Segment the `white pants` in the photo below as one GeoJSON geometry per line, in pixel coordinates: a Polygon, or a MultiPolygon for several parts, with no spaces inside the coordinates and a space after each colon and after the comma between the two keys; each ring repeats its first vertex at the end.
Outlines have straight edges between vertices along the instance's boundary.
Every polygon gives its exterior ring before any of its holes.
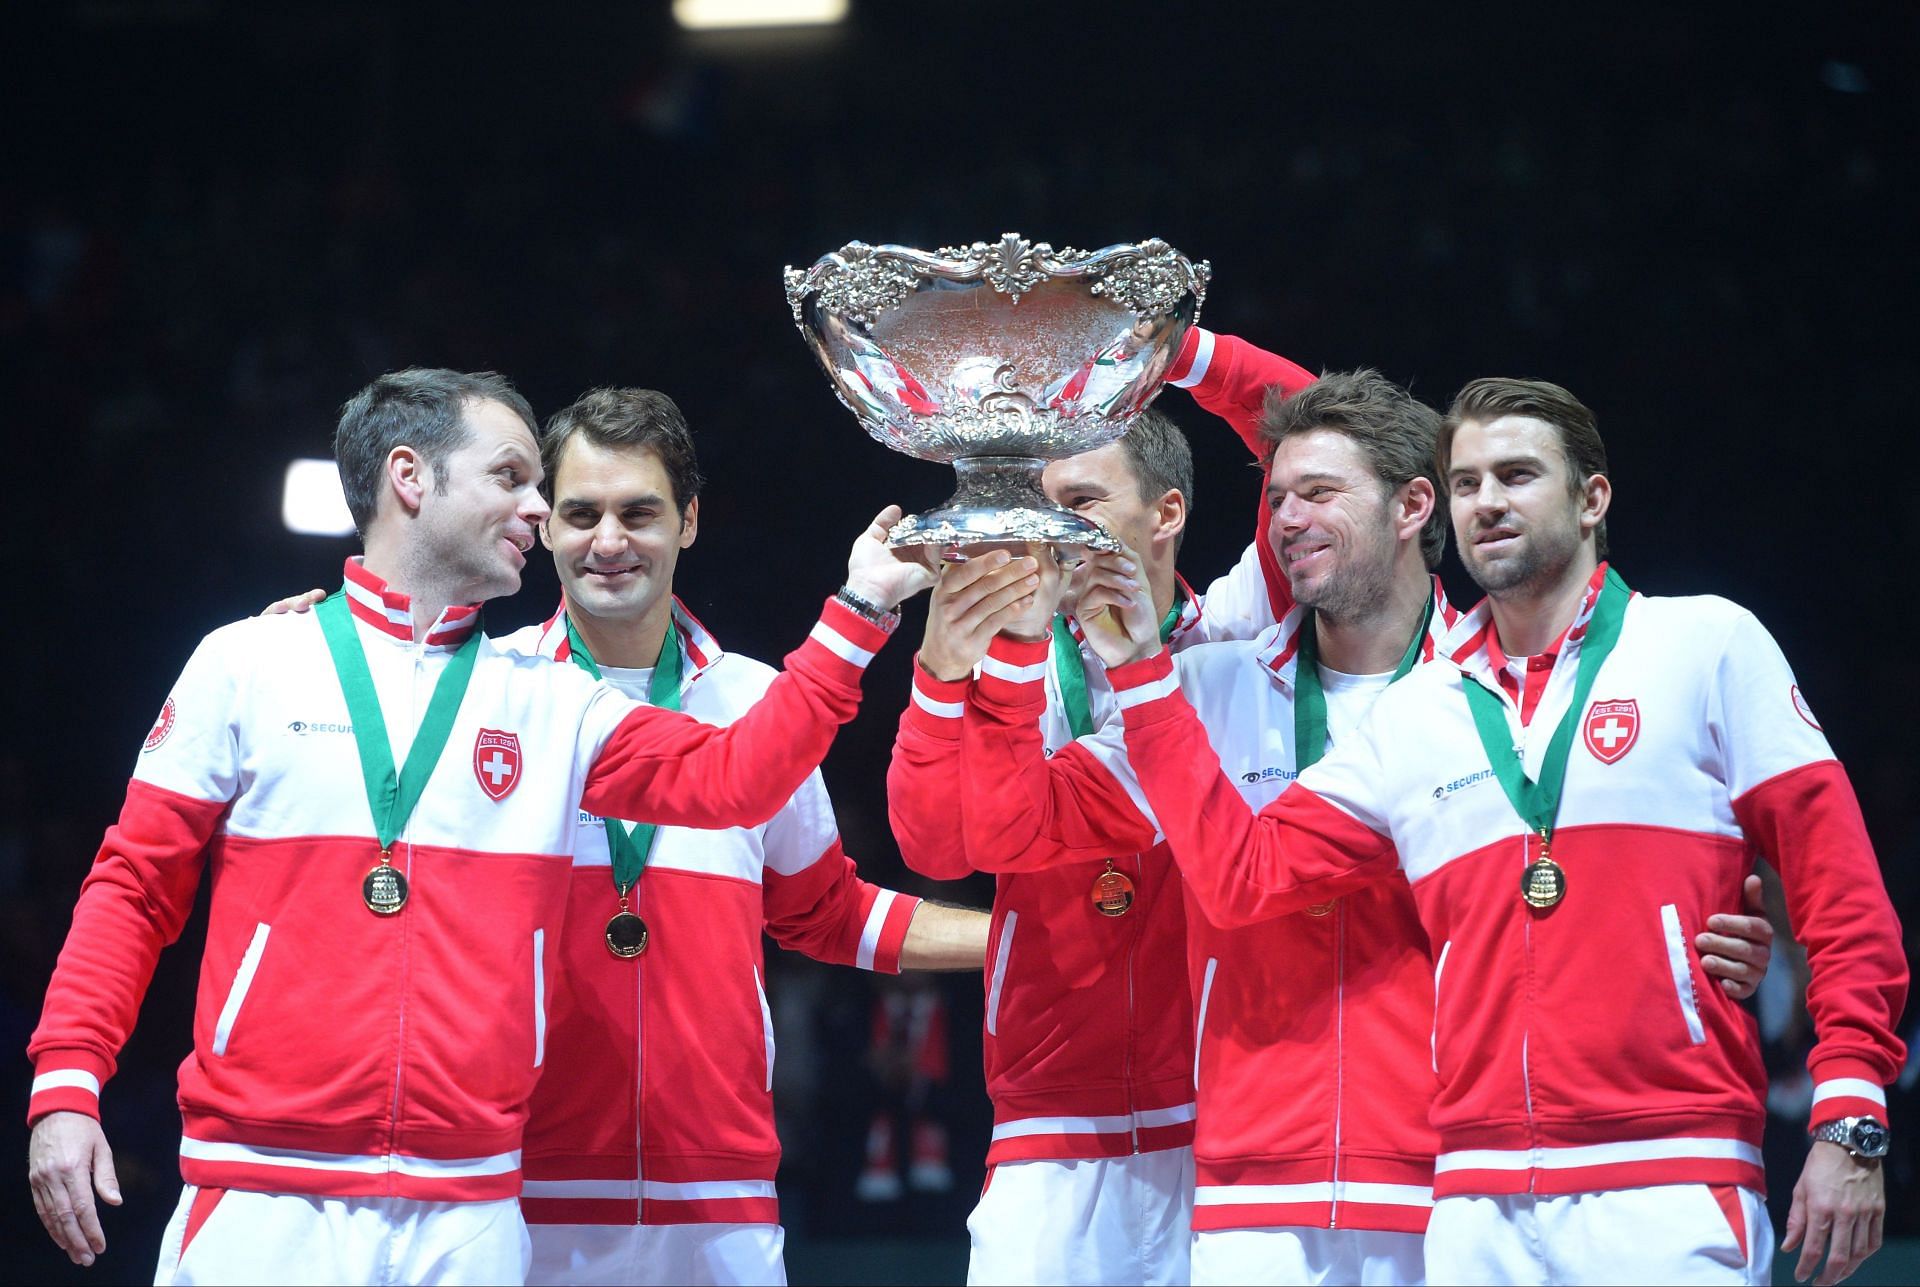
{"type": "Polygon", "coordinates": [[[1224,1287],[1243,1283],[1254,1287],[1317,1287],[1321,1284],[1357,1284],[1361,1287],[1417,1287],[1425,1282],[1424,1235],[1364,1230],[1291,1227],[1195,1231],[1190,1255],[1192,1287],[1224,1287]]]}
{"type": "Polygon", "coordinates": [[[697,1287],[785,1287],[784,1228],[775,1224],[705,1223],[665,1225],[529,1225],[534,1255],[526,1282],[547,1287],[580,1284],[619,1284],[625,1287],[668,1287],[679,1283],[697,1287]]]}
{"type": "Polygon", "coordinates": [[[476,1202],[431,1202],[392,1198],[333,1198],[186,1187],[163,1236],[155,1280],[157,1287],[186,1287],[193,1284],[435,1284],[451,1287],[467,1284],[520,1284],[528,1268],[528,1236],[515,1199],[476,1202]]]}
{"type": "Polygon", "coordinates": [[[1749,1189],[1732,1190],[1743,1229],[1737,1231],[1708,1185],[1688,1184],[1605,1191],[1557,1197],[1447,1197],[1436,1201],[1426,1240],[1426,1263],[1431,1280],[1438,1283],[1557,1284],[1665,1283],[1674,1284],[1768,1284],[1771,1280],[1773,1232],[1763,1198],[1749,1189]]]}
{"type": "Polygon", "coordinates": [[[970,1287],[1003,1284],[1059,1284],[1071,1287],[1103,1287],[1107,1284],[1177,1285],[1187,1283],[1194,1172],[1191,1146],[1111,1159],[1023,1161],[990,1167],[987,1185],[967,1224],[972,1246],[968,1277],[970,1287]]]}

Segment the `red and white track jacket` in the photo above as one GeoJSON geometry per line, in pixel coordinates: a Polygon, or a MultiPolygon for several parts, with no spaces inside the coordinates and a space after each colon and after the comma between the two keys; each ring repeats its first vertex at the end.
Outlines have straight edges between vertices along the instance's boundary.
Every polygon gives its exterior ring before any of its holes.
{"type": "MultiPolygon", "coordinates": [[[[29,1049],[36,1065],[29,1121],[59,1109],[97,1115],[100,1086],[111,1076],[161,948],[179,935],[205,868],[213,890],[191,1053],[180,1069],[182,1177],[190,1184],[288,1193],[475,1201],[518,1196],[526,1108],[542,1066],[579,808],[688,826],[755,825],[773,816],[804,782],[857,705],[859,676],[885,634],[832,601],[754,711],[727,730],[631,701],[572,667],[508,653],[483,640],[446,749],[392,856],[412,887],[404,910],[381,918],[362,904],[361,881],[379,857],[349,716],[318,622],[309,614],[245,619],[205,637],[172,690],[138,760],[123,809],[87,877],[29,1049]]],[[[408,602],[350,559],[346,591],[398,761],[403,761],[436,680],[478,619],[476,606],[449,608],[417,644],[408,602]]]]}
{"type": "MultiPolygon", "coordinates": [[[[1125,916],[1110,919],[1096,912],[1089,895],[1109,856],[1044,871],[998,872],[988,953],[984,1042],[987,1086],[996,1114],[987,1162],[1112,1157],[1189,1145],[1193,1138],[1191,998],[1180,984],[1186,930],[1177,881],[1163,845],[1109,855],[1135,886],[1135,903],[1125,916]]],[[[962,717],[972,685],[1030,681],[1037,666],[1047,677],[1047,704],[1041,732],[1049,754],[1074,740],[1049,652],[996,639],[978,680],[941,683],[917,667],[888,775],[890,821],[906,863],[929,878],[958,879],[976,871],[962,848],[961,793],[955,788],[962,717]]],[[[1259,455],[1258,414],[1270,385],[1297,392],[1315,378],[1297,365],[1237,339],[1192,328],[1169,375],[1169,383],[1189,389],[1203,406],[1223,416],[1259,455]]],[[[1201,614],[1183,581],[1186,611],[1169,641],[1172,648],[1259,630],[1291,606],[1276,566],[1270,583],[1263,570],[1266,512],[1262,497],[1253,547],[1235,571],[1213,583],[1201,614]]],[[[1099,660],[1082,646],[1093,726],[1111,722],[1112,696],[1099,660]]]]}
{"type": "Polygon", "coordinates": [[[1324,900],[1329,889],[1405,870],[1435,955],[1436,1195],[1576,1192],[1686,1182],[1764,1187],[1760,1150],[1765,1082],[1752,1018],[1703,976],[1692,940],[1712,912],[1735,904],[1758,852],[1777,865],[1813,972],[1807,1001],[1816,1025],[1814,1122],[1885,1110],[1883,1087],[1900,1069],[1904,1047],[1892,1032],[1908,983],[1900,937],[1852,791],[1772,638],[1749,613],[1720,598],[1634,598],[1576,730],[1552,852],[1569,882],[1562,904],[1536,913],[1520,899],[1521,872],[1539,850],[1500,788],[1476,733],[1462,685],[1477,682],[1500,694],[1531,773],[1570,700],[1591,593],[1527,722],[1488,664],[1489,614],[1484,604],[1456,626],[1447,663],[1422,667],[1378,699],[1362,730],[1256,815],[1226,778],[1165,654],[1114,671],[1130,761],[1190,885],[1213,915],[1250,922],[1324,900]]]}
{"type": "MultiPolygon", "coordinates": [[[[1430,1210],[1436,1138],[1427,1122],[1435,1088],[1427,1044],[1432,1018],[1431,962],[1408,885],[1397,878],[1367,883],[1305,911],[1224,930],[1212,924],[1195,898],[1187,897],[1188,972],[1196,1023],[1195,1230],[1300,1226],[1422,1233],[1430,1210]]],[[[1119,720],[1043,759],[1035,726],[1040,684],[976,686],[964,720],[961,782],[968,858],[994,870],[1029,871],[1157,842],[1160,834],[1128,764],[1119,720]]],[[[1307,614],[1297,609],[1258,639],[1187,649],[1174,663],[1236,793],[1254,810],[1274,799],[1295,776],[1294,695],[1298,632],[1307,614]]],[[[1435,580],[1436,608],[1423,653],[1431,660],[1452,615],[1435,580]]]]}
{"type": "MultiPolygon", "coordinates": [[[[1191,1006],[1180,973],[1186,942],[1177,876],[1165,851],[1148,844],[1044,871],[998,871],[987,956],[984,1058],[995,1118],[987,1162],[1118,1157],[1192,1143],[1191,1006]],[[1107,857],[1134,885],[1133,907],[1117,919],[1099,914],[1090,897],[1107,857]]],[[[956,879],[990,867],[973,867],[963,846],[961,727],[970,689],[1013,691],[1045,681],[1046,707],[1038,726],[1049,752],[1074,742],[1048,645],[994,639],[977,680],[941,683],[916,666],[911,702],[903,715],[888,778],[889,814],[907,865],[934,879],[956,879]]],[[[1099,662],[1083,645],[1090,711],[1096,727],[1112,718],[1115,708],[1099,662]]],[[[1201,611],[1189,596],[1170,646],[1202,638],[1201,611]]]]}
{"type": "MultiPolygon", "coordinates": [[[[603,818],[581,811],[574,847],[572,886],[547,1034],[546,1071],[535,1090],[526,1131],[522,1210],[531,1224],[778,1223],[775,1177],[780,1153],[772,1103],[773,1027],[764,985],[762,932],[819,960],[894,973],[918,900],[863,882],[841,847],[830,799],[816,770],[771,820],[758,826],[719,830],[661,827],[631,903],[652,931],[646,952],[634,959],[615,958],[606,947],[603,926],[618,907],[603,818]]],[[[709,725],[726,725],[742,717],[767,691],[777,672],[757,661],[728,652],[675,600],[672,610],[683,656],[682,710],[709,725]]],[[[498,640],[507,651],[572,663],[564,617],[498,640]]],[[[607,680],[634,697],[645,692],[607,672],[607,680]]]]}

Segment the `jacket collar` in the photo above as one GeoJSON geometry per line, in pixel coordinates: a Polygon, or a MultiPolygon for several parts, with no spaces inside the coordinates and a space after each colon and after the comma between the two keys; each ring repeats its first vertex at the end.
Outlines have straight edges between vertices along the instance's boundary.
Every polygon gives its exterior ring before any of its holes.
{"type": "MultiPolygon", "coordinates": [[[[1513,663],[1501,648],[1488,599],[1484,599],[1461,617],[1442,646],[1450,661],[1464,671],[1485,680],[1490,680],[1507,671],[1513,663]]],[[[1575,618],[1541,655],[1557,658],[1569,643],[1578,643],[1584,636],[1609,567],[1603,560],[1596,568],[1587,586],[1575,618]]]]}
{"type": "MultiPolygon", "coordinates": [[[[714,637],[688,610],[676,595],[672,600],[672,616],[683,658],[682,689],[717,663],[725,653],[714,637]]],[[[571,661],[572,649],[566,626],[566,601],[564,595],[555,612],[541,627],[536,649],[539,655],[561,662],[571,661]]]]}
{"type": "MultiPolygon", "coordinates": [[[[1257,654],[1259,662],[1277,682],[1291,690],[1295,684],[1301,630],[1308,617],[1308,609],[1295,605],[1276,626],[1270,628],[1258,638],[1261,646],[1257,654]]],[[[1448,601],[1439,578],[1435,575],[1432,579],[1433,611],[1421,644],[1419,661],[1424,663],[1443,653],[1444,645],[1459,616],[1448,601]]]]}
{"type": "MultiPolygon", "coordinates": [[[[344,566],[344,589],[352,615],[375,630],[402,642],[413,643],[415,625],[410,596],[391,589],[383,579],[367,570],[360,555],[348,557],[344,566]]],[[[425,635],[424,644],[429,649],[455,649],[465,642],[479,624],[481,604],[450,605],[441,612],[425,635]]]]}

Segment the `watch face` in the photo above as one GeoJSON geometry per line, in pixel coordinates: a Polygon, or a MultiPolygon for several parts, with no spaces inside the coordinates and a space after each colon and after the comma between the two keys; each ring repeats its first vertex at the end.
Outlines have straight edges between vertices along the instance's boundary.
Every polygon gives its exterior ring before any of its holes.
{"type": "Polygon", "coordinates": [[[1891,1134],[1886,1127],[1870,1119],[1863,1119],[1853,1123],[1851,1145],[1862,1157],[1879,1158],[1887,1152],[1891,1134]]]}

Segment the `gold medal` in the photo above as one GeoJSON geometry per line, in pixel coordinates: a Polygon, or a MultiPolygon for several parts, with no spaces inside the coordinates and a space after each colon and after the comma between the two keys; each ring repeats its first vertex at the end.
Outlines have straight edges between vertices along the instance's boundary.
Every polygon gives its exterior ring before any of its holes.
{"type": "Polygon", "coordinates": [[[1548,909],[1558,904],[1565,897],[1567,885],[1564,869],[1544,854],[1522,871],[1521,890],[1524,901],[1535,909],[1548,909]]]}
{"type": "Polygon", "coordinates": [[[409,896],[409,887],[406,876],[390,865],[390,852],[383,850],[380,864],[369,871],[363,880],[362,893],[365,904],[370,911],[379,916],[392,916],[404,908],[409,896]]]}
{"type": "Polygon", "coordinates": [[[629,959],[639,956],[646,950],[649,942],[649,930],[642,918],[623,908],[611,917],[605,926],[605,940],[610,952],[617,957],[629,959]]]}
{"type": "Polygon", "coordinates": [[[1124,915],[1132,906],[1134,899],[1134,887],[1132,881],[1125,875],[1113,869],[1112,861],[1108,859],[1107,868],[1096,878],[1090,895],[1097,911],[1106,917],[1118,917],[1124,915]]]}

